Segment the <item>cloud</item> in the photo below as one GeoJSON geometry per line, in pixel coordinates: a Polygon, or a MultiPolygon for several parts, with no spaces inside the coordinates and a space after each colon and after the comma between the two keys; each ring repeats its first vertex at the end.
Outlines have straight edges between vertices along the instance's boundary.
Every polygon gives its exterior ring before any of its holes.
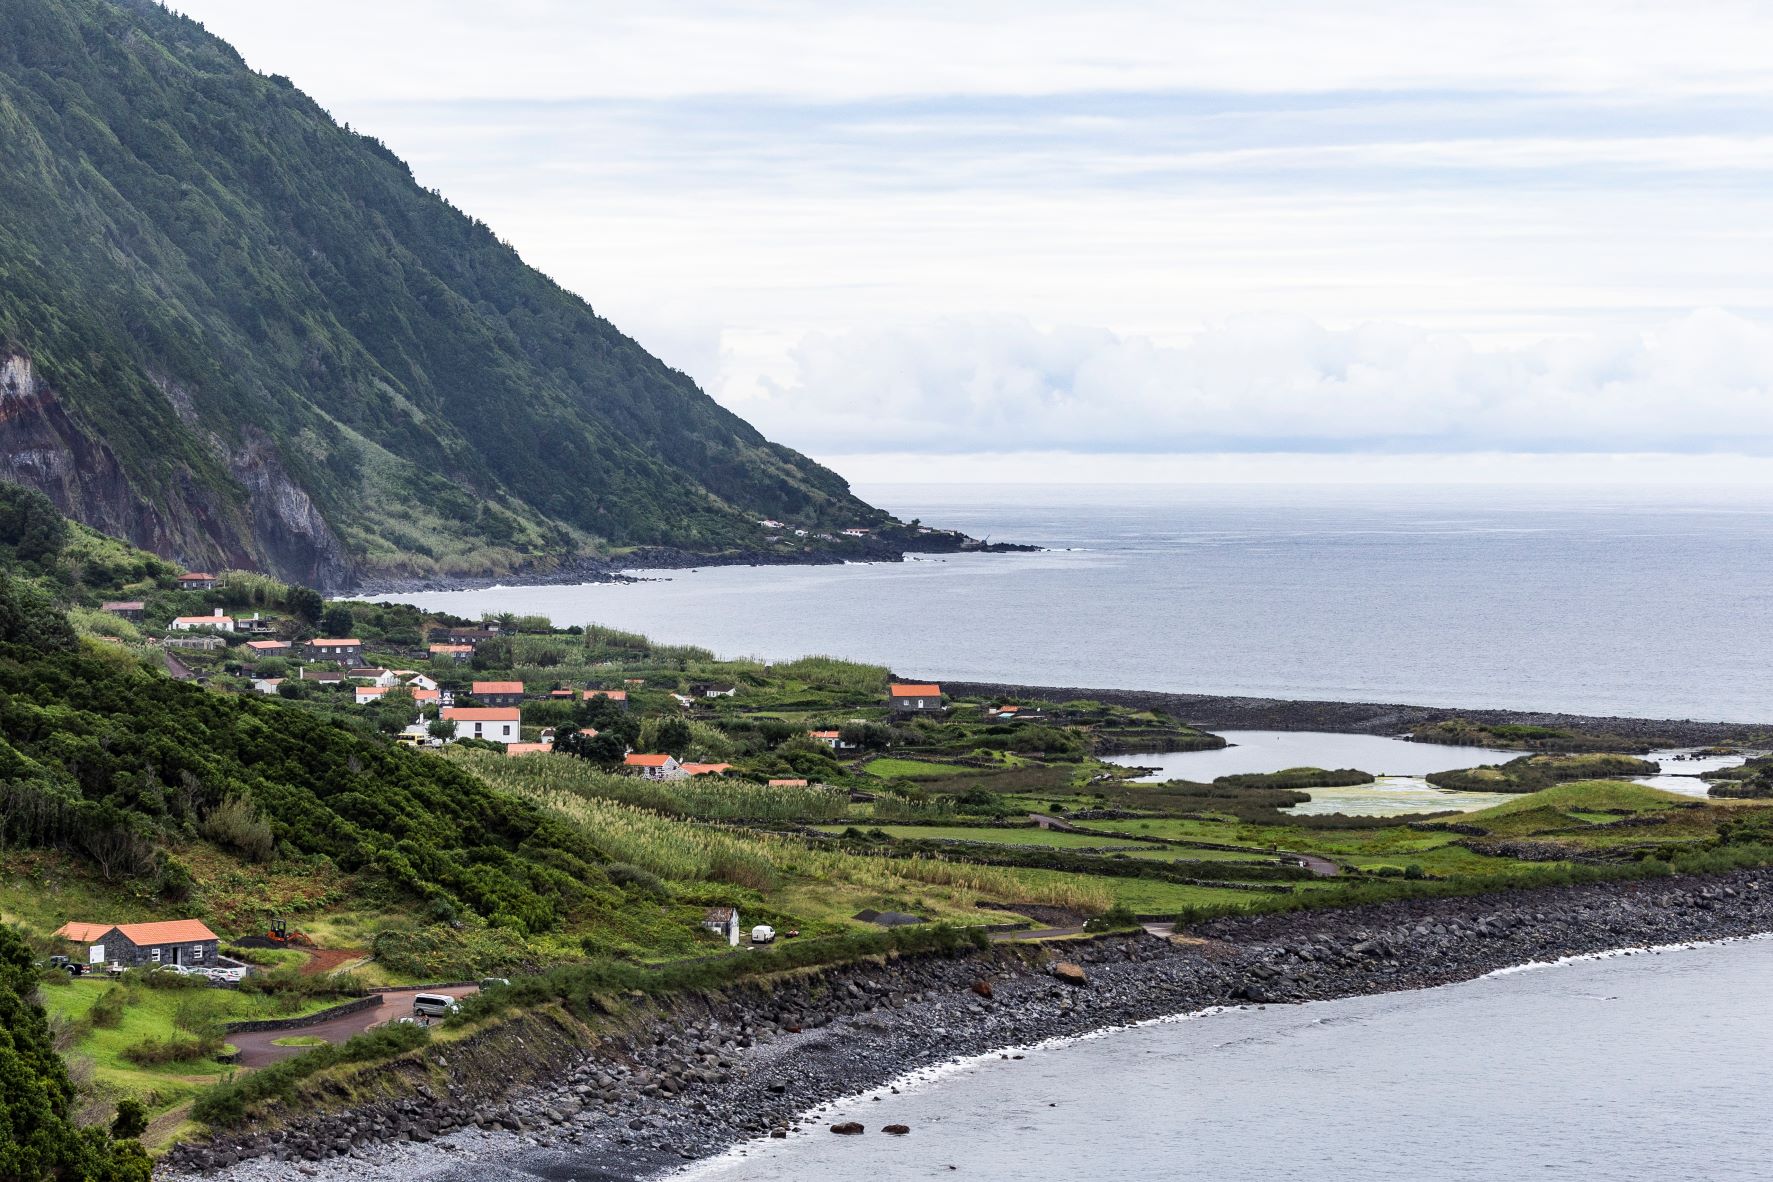
{"type": "Polygon", "coordinates": [[[1638,333],[1617,331],[1547,339],[1511,348],[1482,348],[1460,335],[1383,322],[1336,330],[1297,316],[1234,317],[1174,347],[1100,329],[1036,326],[1017,318],[957,318],[867,332],[809,334],[790,352],[791,373],[725,392],[727,403],[782,441],[822,454],[912,451],[961,453],[1050,451],[1102,453],[1332,451],[1401,452],[1699,452],[1721,450],[1773,453],[1773,324],[1707,309],[1638,333]]]}

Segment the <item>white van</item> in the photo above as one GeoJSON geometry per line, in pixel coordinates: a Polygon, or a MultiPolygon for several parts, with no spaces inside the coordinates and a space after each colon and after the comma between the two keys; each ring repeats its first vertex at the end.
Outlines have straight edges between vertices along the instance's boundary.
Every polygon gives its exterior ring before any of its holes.
{"type": "Polygon", "coordinates": [[[415,1014],[429,1017],[444,1018],[457,1011],[461,1007],[455,998],[440,994],[416,994],[413,999],[413,1010],[415,1014]]]}
{"type": "Polygon", "coordinates": [[[774,942],[777,932],[768,924],[758,924],[751,930],[751,943],[756,944],[768,944],[774,942]]]}

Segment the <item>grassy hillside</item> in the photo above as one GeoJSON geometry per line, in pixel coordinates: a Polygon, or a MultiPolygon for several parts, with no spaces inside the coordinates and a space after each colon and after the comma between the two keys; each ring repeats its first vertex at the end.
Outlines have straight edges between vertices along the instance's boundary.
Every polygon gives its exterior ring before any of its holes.
{"type": "Polygon", "coordinates": [[[814,526],[883,525],[885,516],[856,500],[839,476],[761,436],[519,257],[487,227],[416,184],[406,166],[376,141],[340,126],[285,78],[260,76],[198,24],[145,0],[14,0],[0,7],[0,355],[0,475],[43,488],[69,514],[192,565],[257,566],[314,586],[341,586],[361,572],[492,572],[567,554],[660,543],[704,551],[766,546],[760,517],[814,526]]]}

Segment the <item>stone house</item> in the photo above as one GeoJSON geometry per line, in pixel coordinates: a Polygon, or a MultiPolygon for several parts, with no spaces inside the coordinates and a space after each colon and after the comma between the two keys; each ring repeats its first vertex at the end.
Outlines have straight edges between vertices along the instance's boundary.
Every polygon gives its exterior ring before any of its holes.
{"type": "Polygon", "coordinates": [[[176,920],[133,924],[115,925],[71,922],[58,929],[55,935],[88,946],[88,963],[115,965],[127,968],[161,965],[217,967],[218,938],[203,922],[195,920],[176,920]]]}
{"type": "Polygon", "coordinates": [[[113,601],[102,604],[102,611],[132,621],[142,621],[145,611],[145,603],[141,601],[113,601]]]}
{"type": "Polygon", "coordinates": [[[710,907],[705,913],[701,927],[725,939],[729,945],[736,947],[740,942],[740,917],[736,908],[729,906],[710,907]]]}
{"type": "Polygon", "coordinates": [[[892,683],[889,688],[889,698],[891,707],[895,713],[912,715],[941,713],[944,709],[942,691],[940,685],[928,683],[892,683]]]}
{"type": "Polygon", "coordinates": [[[487,706],[505,707],[521,705],[524,699],[525,691],[524,683],[520,681],[477,681],[472,681],[471,694],[475,700],[487,706]]]}
{"type": "Polygon", "coordinates": [[[303,649],[309,660],[329,661],[350,667],[360,666],[363,662],[363,644],[358,638],[318,638],[307,641],[303,649]]]}
{"type": "Polygon", "coordinates": [[[629,770],[638,772],[643,778],[651,780],[677,780],[686,778],[688,774],[678,760],[668,754],[630,753],[625,757],[624,767],[629,770]]]}

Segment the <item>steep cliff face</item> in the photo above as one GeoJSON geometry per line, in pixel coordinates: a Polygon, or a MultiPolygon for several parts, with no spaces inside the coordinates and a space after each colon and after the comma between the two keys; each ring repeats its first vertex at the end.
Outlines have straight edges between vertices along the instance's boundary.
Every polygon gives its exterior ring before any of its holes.
{"type": "Polygon", "coordinates": [[[348,586],[356,573],[342,545],[307,494],[290,478],[266,436],[253,431],[242,448],[230,454],[217,447],[218,457],[232,477],[232,488],[185,473],[175,479],[172,496],[157,500],[142,496],[98,430],[76,422],[53,389],[39,379],[30,358],[18,353],[0,354],[0,478],[42,490],[66,515],[192,567],[235,567],[264,569],[325,590],[348,586]]]}
{"type": "Polygon", "coordinates": [[[0,471],[46,492],[71,515],[177,559],[203,564],[241,562],[331,588],[380,573],[494,573],[632,546],[668,546],[705,553],[757,548],[761,518],[817,528],[891,525],[832,472],[766,439],[518,257],[487,228],[418,186],[405,165],[378,143],[341,127],[286,80],[255,75],[226,44],[159,4],[105,0],[7,0],[0,4],[0,357],[8,358],[6,405],[0,409],[0,471]]]}

